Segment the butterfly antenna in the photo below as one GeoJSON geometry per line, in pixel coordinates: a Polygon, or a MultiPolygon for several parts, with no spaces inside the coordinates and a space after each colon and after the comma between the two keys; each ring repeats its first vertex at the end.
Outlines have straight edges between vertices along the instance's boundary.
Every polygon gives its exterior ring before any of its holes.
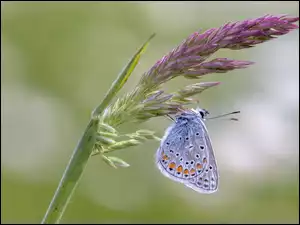
{"type": "Polygon", "coordinates": [[[170,120],[175,121],[175,119],[168,114],[164,115],[170,119],[170,120]]]}
{"type": "Polygon", "coordinates": [[[236,118],[231,118],[227,119],[222,119],[220,120],[233,121],[240,121],[236,118]]]}
{"type": "MultiPolygon", "coordinates": [[[[226,116],[234,114],[237,114],[241,112],[239,111],[235,111],[233,112],[221,115],[214,117],[206,118],[209,119],[214,119],[226,116]]],[[[230,120],[238,121],[238,119],[236,118],[230,118],[230,120]]]]}

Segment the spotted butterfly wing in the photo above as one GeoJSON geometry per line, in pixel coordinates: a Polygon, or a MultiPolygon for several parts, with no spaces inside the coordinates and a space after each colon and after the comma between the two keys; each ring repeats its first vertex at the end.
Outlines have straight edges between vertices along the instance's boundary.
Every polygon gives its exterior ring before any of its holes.
{"type": "Polygon", "coordinates": [[[181,124],[176,123],[168,129],[165,136],[162,141],[161,145],[158,150],[156,154],[156,162],[158,167],[163,174],[164,175],[171,179],[179,182],[183,182],[188,179],[188,176],[190,173],[189,167],[184,163],[187,161],[188,153],[185,148],[185,139],[188,133],[188,127],[181,124]]]}
{"type": "Polygon", "coordinates": [[[176,122],[168,128],[161,142],[161,144],[156,154],[156,163],[162,174],[175,181],[183,183],[187,186],[201,193],[212,193],[216,191],[218,186],[218,174],[213,152],[207,131],[201,116],[197,111],[192,110],[183,113],[176,118],[176,122]]]}
{"type": "MultiPolygon", "coordinates": [[[[203,137],[199,138],[196,137],[198,136],[192,135],[195,140],[194,141],[196,144],[196,149],[200,149],[199,148],[203,151],[205,156],[202,160],[206,162],[203,171],[194,179],[190,179],[187,183],[186,181],[185,185],[195,190],[196,191],[203,193],[207,193],[207,194],[216,192],[218,188],[219,182],[219,176],[216,162],[212,146],[207,130],[203,121],[202,119],[200,127],[203,129],[203,137]],[[201,149],[203,145],[204,149],[201,149]]],[[[196,128],[195,126],[196,130],[198,130],[197,126],[196,128]]]]}

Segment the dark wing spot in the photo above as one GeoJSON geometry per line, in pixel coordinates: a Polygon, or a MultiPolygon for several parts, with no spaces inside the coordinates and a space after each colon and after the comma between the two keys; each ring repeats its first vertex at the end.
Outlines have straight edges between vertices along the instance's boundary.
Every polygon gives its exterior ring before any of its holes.
{"type": "Polygon", "coordinates": [[[197,132],[196,134],[198,137],[199,133],[199,132],[197,132]]]}
{"type": "Polygon", "coordinates": [[[200,148],[203,149],[204,149],[204,146],[201,145],[200,148]]]}
{"type": "Polygon", "coordinates": [[[179,155],[179,153],[176,153],[177,158],[179,155]]]}
{"type": "Polygon", "coordinates": [[[170,153],[174,153],[174,151],[170,149],[170,151],[169,149],[170,153]]]}
{"type": "Polygon", "coordinates": [[[190,149],[193,148],[193,145],[190,145],[189,147],[190,149]]]}
{"type": "Polygon", "coordinates": [[[209,168],[211,171],[213,167],[210,165],[209,168]]]}
{"type": "Polygon", "coordinates": [[[186,137],[186,140],[189,140],[189,137],[186,137]]]}
{"type": "Polygon", "coordinates": [[[165,143],[168,145],[170,145],[170,143],[168,142],[165,143]]]}
{"type": "Polygon", "coordinates": [[[196,154],[196,158],[199,158],[201,156],[198,154],[196,154]]]}

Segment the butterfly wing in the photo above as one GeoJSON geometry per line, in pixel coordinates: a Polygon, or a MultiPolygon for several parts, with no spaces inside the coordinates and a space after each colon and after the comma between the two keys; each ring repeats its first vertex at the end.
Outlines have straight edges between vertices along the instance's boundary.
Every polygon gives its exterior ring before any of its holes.
{"type": "Polygon", "coordinates": [[[194,141],[191,142],[196,143],[195,148],[195,152],[200,152],[201,158],[199,163],[203,162],[203,170],[193,179],[189,179],[188,182],[185,182],[185,185],[200,193],[207,193],[207,194],[216,192],[218,188],[219,182],[219,176],[217,166],[211,142],[205,125],[202,119],[200,123],[196,124],[192,127],[191,136],[194,141]],[[201,135],[196,135],[200,129],[202,131],[201,135]]]}
{"type": "Polygon", "coordinates": [[[208,137],[206,128],[203,121],[196,120],[192,120],[184,124],[177,124],[175,123],[168,128],[161,142],[161,144],[156,154],[156,164],[163,175],[175,181],[183,183],[187,186],[199,192],[206,193],[212,193],[217,188],[218,182],[218,178],[217,169],[209,137],[208,137]]]}
{"type": "Polygon", "coordinates": [[[183,176],[183,172],[184,172],[182,164],[184,156],[184,138],[188,131],[187,126],[180,124],[175,123],[166,130],[165,135],[162,139],[161,144],[156,153],[156,165],[163,175],[175,181],[180,182],[184,182],[183,176]]]}

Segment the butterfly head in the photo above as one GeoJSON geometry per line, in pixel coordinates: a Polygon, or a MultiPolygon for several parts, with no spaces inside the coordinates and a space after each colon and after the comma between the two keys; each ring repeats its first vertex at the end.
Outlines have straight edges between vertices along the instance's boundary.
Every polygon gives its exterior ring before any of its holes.
{"type": "Polygon", "coordinates": [[[196,113],[204,120],[206,119],[207,115],[209,115],[209,112],[206,110],[201,108],[197,108],[195,109],[191,109],[196,113]]]}
{"type": "Polygon", "coordinates": [[[204,121],[209,113],[207,110],[199,108],[196,109],[186,110],[176,117],[176,121],[179,122],[185,123],[192,120],[198,120],[200,116],[200,118],[204,121]]]}

